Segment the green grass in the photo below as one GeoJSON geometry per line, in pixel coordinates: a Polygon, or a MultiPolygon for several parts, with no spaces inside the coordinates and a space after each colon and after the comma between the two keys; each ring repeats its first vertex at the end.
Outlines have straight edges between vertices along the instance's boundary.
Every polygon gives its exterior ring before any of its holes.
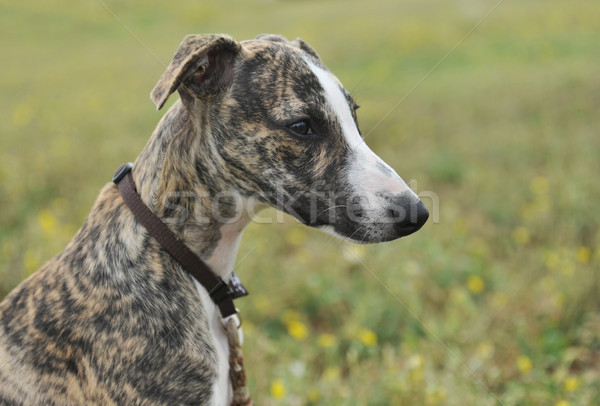
{"type": "MultiPolygon", "coordinates": [[[[426,204],[433,210],[432,192],[439,198],[438,221],[430,221],[418,234],[399,241],[356,249],[287,219],[284,224],[252,224],[244,235],[237,271],[252,294],[238,303],[244,317],[246,365],[256,405],[587,405],[600,404],[600,233],[599,229],[600,113],[600,7],[595,1],[506,1],[479,26],[365,141],[423,195],[426,204]]],[[[26,2],[0,2],[0,48],[3,54],[0,81],[0,298],[63,247],[82,223],[99,190],[120,163],[137,157],[161,115],[147,97],[184,35],[190,33],[225,32],[244,40],[266,31],[309,41],[362,105],[359,116],[365,135],[496,5],[493,1],[350,1],[214,2],[105,2],[108,6],[157,57],[162,65],[97,2],[26,2]]]]}

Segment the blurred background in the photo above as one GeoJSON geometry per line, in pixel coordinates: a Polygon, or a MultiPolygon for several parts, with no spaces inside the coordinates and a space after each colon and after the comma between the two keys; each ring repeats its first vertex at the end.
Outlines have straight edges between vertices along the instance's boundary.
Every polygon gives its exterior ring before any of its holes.
{"type": "Polygon", "coordinates": [[[175,2],[92,1],[0,1],[0,298],[63,248],[79,228],[98,193],[120,163],[135,160],[165,110],[157,112],[148,95],[185,34],[226,32],[243,41],[265,32],[303,39],[313,46],[362,107],[358,114],[367,143],[421,195],[434,216],[419,233],[401,240],[373,246],[352,246],[286,219],[283,224],[251,224],[245,233],[236,270],[252,294],[238,302],[244,318],[245,354],[251,391],[257,405],[600,405],[600,210],[600,73],[600,2],[594,1],[533,0],[524,2],[476,0],[267,1],[175,2]]]}

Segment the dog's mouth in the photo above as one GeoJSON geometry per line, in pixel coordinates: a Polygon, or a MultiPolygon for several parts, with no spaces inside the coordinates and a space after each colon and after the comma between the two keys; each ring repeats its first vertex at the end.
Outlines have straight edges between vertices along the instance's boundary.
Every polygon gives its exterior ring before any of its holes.
{"type": "Polygon", "coordinates": [[[374,243],[391,241],[414,233],[423,227],[429,217],[429,213],[422,202],[418,202],[415,214],[410,212],[407,214],[404,210],[387,209],[386,215],[381,215],[379,211],[372,215],[366,214],[362,221],[355,221],[349,218],[342,218],[332,224],[318,227],[339,237],[360,243],[374,243]]]}
{"type": "Polygon", "coordinates": [[[391,241],[414,233],[423,227],[429,217],[429,212],[423,203],[412,194],[405,193],[397,196],[386,196],[379,207],[370,207],[364,198],[354,196],[350,198],[325,201],[309,196],[303,199],[298,199],[295,203],[288,206],[278,208],[291,215],[307,226],[317,228],[341,238],[346,239],[359,243],[374,243],[391,241]]]}

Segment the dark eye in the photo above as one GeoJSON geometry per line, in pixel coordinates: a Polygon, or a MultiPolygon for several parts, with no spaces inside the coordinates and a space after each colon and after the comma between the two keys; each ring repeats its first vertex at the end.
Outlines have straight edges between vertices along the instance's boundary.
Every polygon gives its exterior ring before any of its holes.
{"type": "Polygon", "coordinates": [[[312,135],[315,133],[314,132],[310,125],[308,121],[302,120],[304,121],[299,121],[288,126],[288,127],[295,135],[302,136],[312,135]]]}

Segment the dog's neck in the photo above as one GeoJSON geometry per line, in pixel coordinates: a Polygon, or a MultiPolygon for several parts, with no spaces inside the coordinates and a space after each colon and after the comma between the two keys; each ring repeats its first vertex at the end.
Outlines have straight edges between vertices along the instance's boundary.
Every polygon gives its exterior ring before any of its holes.
{"type": "Polygon", "coordinates": [[[235,200],[228,196],[231,191],[228,187],[223,163],[211,142],[209,114],[195,111],[193,117],[179,100],[162,118],[145,148],[134,164],[133,176],[140,195],[145,204],[182,239],[185,244],[209,265],[214,272],[225,279],[232,271],[243,229],[252,220],[246,209],[244,199],[235,200]]]}

